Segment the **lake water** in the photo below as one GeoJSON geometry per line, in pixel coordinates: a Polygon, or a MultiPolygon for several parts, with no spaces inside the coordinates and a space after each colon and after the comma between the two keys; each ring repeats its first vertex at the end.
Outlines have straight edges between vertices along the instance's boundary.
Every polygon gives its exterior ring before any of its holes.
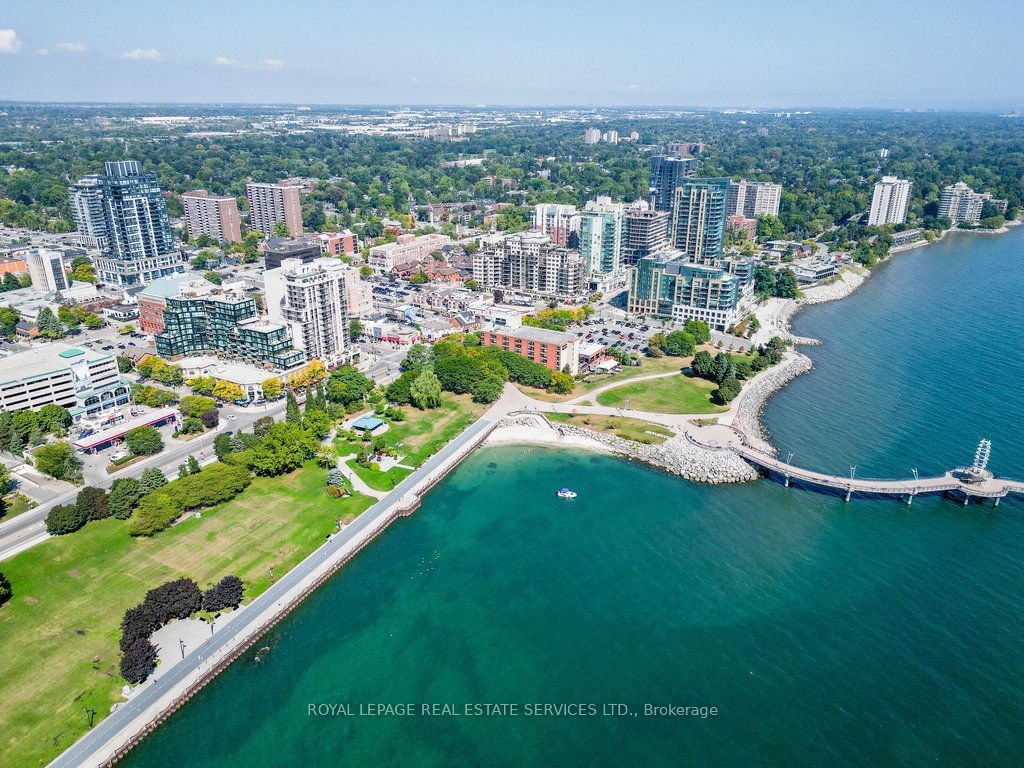
{"type": "MultiPolygon", "coordinates": [[[[699,486],[607,456],[504,445],[479,451],[425,499],[416,515],[400,521],[269,634],[270,655],[238,661],[129,755],[123,764],[136,767],[556,765],[673,766],[1016,766],[1024,764],[1024,604],[1024,505],[1010,501],[997,508],[920,497],[910,508],[893,501],[853,501],[763,481],[728,488],[699,486]],[[647,704],[718,708],[715,715],[644,716],[647,704]],[[466,705],[515,704],[516,715],[466,716],[466,705]],[[414,715],[360,715],[375,705],[413,704],[414,715]],[[349,715],[311,716],[309,707],[347,704],[349,715]],[[457,714],[423,714],[422,705],[449,705],[457,714]],[[580,492],[571,502],[553,495],[563,485],[580,492]]],[[[999,473],[1024,477],[1024,451],[1020,444],[1024,372],[1024,230],[1000,237],[962,236],[894,257],[851,299],[801,312],[794,331],[826,341],[808,351],[817,367],[771,401],[765,423],[783,451],[793,450],[800,464],[863,476],[936,472],[969,461],[981,436],[993,440],[992,467],[999,473]]]]}

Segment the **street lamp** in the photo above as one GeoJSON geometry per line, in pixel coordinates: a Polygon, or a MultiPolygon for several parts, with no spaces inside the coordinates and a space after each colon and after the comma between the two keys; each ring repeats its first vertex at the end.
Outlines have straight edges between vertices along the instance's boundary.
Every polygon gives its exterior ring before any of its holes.
{"type": "Polygon", "coordinates": [[[179,638],[179,642],[182,658],[183,660],[185,656],[186,643],[183,640],[179,638]]]}
{"type": "Polygon", "coordinates": [[[911,470],[916,484],[919,480],[919,476],[918,469],[916,468],[911,468],[911,470]]]}
{"type": "Polygon", "coordinates": [[[856,466],[857,465],[851,465],[850,468],[850,475],[851,481],[855,478],[856,466]]]}
{"type": "Polygon", "coordinates": [[[786,463],[789,465],[792,465],[792,461],[795,455],[793,451],[790,451],[788,454],[786,463]]]}

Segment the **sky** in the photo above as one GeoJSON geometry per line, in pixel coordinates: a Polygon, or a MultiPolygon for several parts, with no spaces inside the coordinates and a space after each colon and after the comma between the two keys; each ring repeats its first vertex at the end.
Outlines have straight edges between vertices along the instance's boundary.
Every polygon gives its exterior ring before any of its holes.
{"type": "Polygon", "coordinates": [[[992,110],[1024,109],[1024,58],[1020,54],[1024,12],[1023,0],[748,0],[646,3],[563,0],[518,0],[513,3],[369,0],[248,0],[244,2],[173,0],[1,0],[0,5],[0,100],[340,104],[596,105],[787,107],[875,107],[992,110]]]}

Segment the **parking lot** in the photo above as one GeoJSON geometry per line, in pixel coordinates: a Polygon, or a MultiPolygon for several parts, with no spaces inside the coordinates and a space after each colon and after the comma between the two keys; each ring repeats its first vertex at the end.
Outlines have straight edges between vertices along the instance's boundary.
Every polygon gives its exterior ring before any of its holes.
{"type": "Polygon", "coordinates": [[[615,346],[623,347],[627,350],[644,354],[648,351],[647,342],[651,335],[662,330],[659,326],[654,326],[647,322],[636,320],[627,320],[615,321],[592,319],[585,321],[582,325],[568,330],[577,334],[581,341],[601,344],[608,347],[615,346]]]}

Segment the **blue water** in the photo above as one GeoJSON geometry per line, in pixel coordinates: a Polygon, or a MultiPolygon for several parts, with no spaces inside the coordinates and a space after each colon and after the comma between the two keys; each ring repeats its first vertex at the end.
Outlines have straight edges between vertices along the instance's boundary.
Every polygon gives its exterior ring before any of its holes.
{"type": "MultiPolygon", "coordinates": [[[[520,447],[479,450],[429,496],[415,516],[400,521],[272,632],[265,664],[246,659],[232,666],[131,754],[124,764],[141,767],[414,766],[1024,766],[1024,516],[1019,505],[964,507],[939,498],[919,498],[911,508],[890,500],[851,502],[766,481],[727,487],[699,486],[611,457],[520,447]],[[415,704],[515,703],[517,716],[358,716],[361,705],[415,704]],[[626,704],[628,716],[527,716],[526,704],[626,704]],[[710,717],[644,717],[645,703],[718,707],[710,717]],[[311,717],[308,706],[347,703],[350,716],[311,717]],[[569,503],[553,491],[568,484],[581,494],[569,503]]],[[[773,400],[765,416],[774,437],[807,465],[841,471],[852,460],[865,475],[936,471],[970,459],[979,436],[992,438],[996,471],[1021,476],[1021,337],[1012,320],[1024,315],[1020,260],[1024,232],[990,239],[968,236],[899,256],[850,300],[809,310],[798,319],[796,332],[821,337],[826,345],[810,351],[818,367],[773,400]]]]}

